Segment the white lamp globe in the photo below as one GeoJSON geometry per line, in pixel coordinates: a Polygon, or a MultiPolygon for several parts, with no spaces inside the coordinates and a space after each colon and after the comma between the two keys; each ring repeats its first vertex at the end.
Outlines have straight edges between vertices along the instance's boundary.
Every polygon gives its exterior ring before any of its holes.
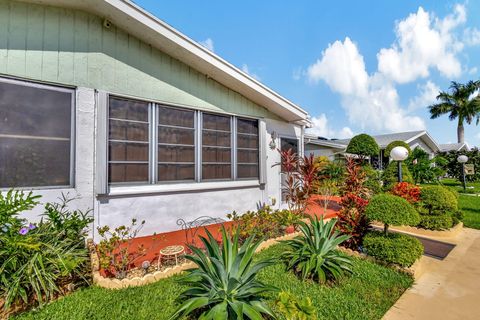
{"type": "Polygon", "coordinates": [[[457,157],[457,161],[460,163],[466,163],[468,161],[468,157],[465,155],[461,155],[457,157]]]}
{"type": "Polygon", "coordinates": [[[398,147],[395,147],[391,150],[390,155],[391,159],[395,161],[401,161],[405,160],[408,156],[409,154],[408,150],[404,147],[400,146],[396,146],[398,147]]]}

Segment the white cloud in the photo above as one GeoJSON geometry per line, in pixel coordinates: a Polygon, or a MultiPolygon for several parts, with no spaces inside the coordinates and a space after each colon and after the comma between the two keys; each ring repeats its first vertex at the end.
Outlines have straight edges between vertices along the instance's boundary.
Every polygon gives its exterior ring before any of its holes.
{"type": "Polygon", "coordinates": [[[292,73],[292,78],[296,81],[300,80],[305,74],[305,72],[302,67],[297,67],[299,68],[295,68],[292,73]]]}
{"type": "Polygon", "coordinates": [[[470,69],[468,73],[471,75],[475,75],[478,71],[478,68],[476,67],[474,67],[470,69]]]}
{"type": "Polygon", "coordinates": [[[214,52],[214,43],[212,39],[211,38],[207,38],[206,40],[198,42],[200,43],[200,44],[209,50],[213,52],[214,52]]]}
{"type": "Polygon", "coordinates": [[[454,8],[454,12],[443,19],[435,18],[435,16],[420,7],[416,13],[412,13],[405,19],[396,23],[395,33],[397,38],[390,48],[384,48],[377,54],[378,64],[378,70],[391,80],[400,83],[405,83],[413,81],[419,78],[424,78],[429,76],[429,70],[433,68],[437,69],[440,73],[447,77],[452,78],[458,77],[461,73],[461,64],[456,55],[463,49],[463,43],[458,40],[454,32],[457,27],[465,23],[466,19],[466,11],[464,6],[457,4],[454,8]]]}
{"type": "Polygon", "coordinates": [[[424,108],[436,102],[436,98],[440,91],[440,88],[436,84],[429,80],[425,84],[417,86],[420,90],[420,94],[410,99],[408,106],[408,110],[411,111],[422,108],[424,108]]]}
{"type": "Polygon", "coordinates": [[[249,66],[247,64],[243,64],[241,70],[249,75],[253,78],[257,80],[258,81],[262,80],[261,79],[258,75],[250,71],[249,66]]]}
{"type": "Polygon", "coordinates": [[[327,138],[335,138],[342,139],[349,138],[353,136],[352,130],[348,127],[343,127],[342,129],[338,130],[331,128],[328,122],[327,116],[323,113],[318,116],[311,119],[312,123],[312,128],[307,129],[307,132],[314,135],[327,138]]]}
{"type": "Polygon", "coordinates": [[[464,31],[463,37],[463,41],[464,41],[466,45],[473,46],[480,45],[480,30],[476,28],[466,28],[464,31]]]}
{"type": "Polygon", "coordinates": [[[480,132],[478,133],[477,133],[475,137],[476,137],[477,140],[480,140],[480,132]]]}
{"type": "Polygon", "coordinates": [[[317,61],[307,69],[307,73],[309,80],[315,83],[321,80],[325,81],[333,91],[343,94],[362,94],[366,92],[368,81],[368,75],[365,69],[363,57],[359,52],[356,45],[347,37],[344,42],[336,41],[327,48],[322,54],[322,58],[317,61]]]}

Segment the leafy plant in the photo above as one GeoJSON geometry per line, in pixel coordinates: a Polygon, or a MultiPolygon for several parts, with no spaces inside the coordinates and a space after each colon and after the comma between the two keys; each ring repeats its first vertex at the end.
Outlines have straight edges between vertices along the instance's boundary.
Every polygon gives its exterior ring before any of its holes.
{"type": "Polygon", "coordinates": [[[51,215],[58,214],[58,218],[55,222],[48,216],[37,224],[29,223],[24,219],[18,217],[21,211],[32,209],[37,203],[38,196],[34,196],[30,193],[26,194],[22,192],[10,190],[5,196],[0,196],[0,210],[1,220],[3,224],[0,232],[0,300],[4,299],[4,311],[8,312],[9,308],[14,305],[19,309],[43,304],[70,290],[77,284],[88,283],[87,272],[88,251],[85,247],[84,231],[78,227],[72,228],[74,219],[77,226],[87,226],[92,219],[78,210],[78,217],[73,218],[74,214],[64,207],[62,214],[54,212],[55,208],[62,208],[62,203],[55,204],[47,203],[45,207],[50,209],[51,215]],[[69,237],[65,234],[77,231],[77,237],[69,237]],[[63,228],[58,227],[57,223],[61,224],[63,228]]]}
{"type": "Polygon", "coordinates": [[[418,206],[421,217],[419,227],[427,229],[438,230],[448,229],[448,228],[452,227],[454,222],[458,222],[458,195],[449,189],[442,186],[431,185],[422,187],[421,192],[421,201],[418,206]]]}
{"type": "Polygon", "coordinates": [[[242,215],[237,214],[234,210],[233,214],[228,214],[227,217],[235,221],[238,228],[239,239],[242,244],[248,237],[253,236],[257,239],[261,237],[272,238],[278,237],[284,234],[285,228],[296,223],[299,219],[298,215],[294,214],[288,210],[274,210],[269,206],[264,206],[256,211],[248,211],[242,215]]]}
{"type": "Polygon", "coordinates": [[[329,204],[332,200],[334,195],[338,193],[338,189],[335,182],[330,180],[322,180],[319,184],[317,188],[317,193],[322,196],[320,200],[319,200],[323,206],[324,212],[325,215],[329,204]]]}
{"type": "Polygon", "coordinates": [[[365,174],[366,179],[364,183],[364,186],[369,190],[371,194],[376,194],[381,192],[382,190],[382,186],[381,171],[375,170],[371,165],[367,164],[362,167],[362,169],[365,174]]]}
{"type": "Polygon", "coordinates": [[[377,143],[374,138],[366,134],[360,134],[353,137],[350,141],[346,149],[347,153],[359,155],[363,159],[374,156],[378,155],[380,151],[379,147],[377,143]]]}
{"type": "Polygon", "coordinates": [[[446,160],[445,168],[449,176],[457,178],[461,183],[462,179],[462,166],[457,160],[458,155],[466,155],[469,159],[467,164],[473,164],[475,169],[474,174],[470,175],[466,175],[466,181],[480,181],[480,170],[477,169],[480,168],[480,150],[475,147],[467,151],[463,150],[461,151],[457,151],[443,152],[438,155],[446,160]]]}
{"type": "Polygon", "coordinates": [[[366,252],[369,255],[383,261],[399,265],[403,267],[409,267],[423,254],[424,248],[420,241],[414,237],[398,233],[390,233],[386,235],[380,232],[373,231],[366,234],[363,245],[366,252]]]}
{"type": "MultiPolygon", "coordinates": [[[[383,185],[386,190],[389,190],[394,184],[398,182],[398,163],[395,161],[391,161],[387,166],[382,175],[383,185]]],[[[402,181],[406,182],[411,183],[413,184],[414,182],[413,178],[405,162],[402,162],[402,181]]]]}
{"type": "Polygon", "coordinates": [[[384,231],[387,235],[389,225],[407,225],[416,226],[419,222],[420,218],[418,213],[412,205],[406,200],[397,196],[389,194],[381,194],[373,197],[370,201],[366,208],[365,213],[370,220],[379,221],[384,223],[384,231]]]}
{"type": "Polygon", "coordinates": [[[288,245],[288,249],[283,253],[282,258],[286,261],[288,269],[300,274],[303,279],[315,279],[320,283],[324,283],[328,280],[336,280],[346,272],[351,272],[351,261],[350,257],[345,256],[335,249],[350,237],[347,235],[340,235],[338,231],[334,231],[336,219],[332,219],[324,224],[323,217],[320,221],[316,216],[314,218],[310,217],[310,225],[302,221],[299,224],[299,228],[302,234],[294,239],[283,241],[288,245]]]}
{"type": "Polygon", "coordinates": [[[392,149],[398,146],[401,146],[407,149],[410,155],[411,151],[411,149],[408,143],[404,142],[405,141],[395,140],[397,141],[392,141],[392,142],[388,144],[384,151],[384,156],[389,157],[390,157],[390,153],[392,149]]]}
{"type": "Polygon", "coordinates": [[[364,234],[368,231],[369,222],[364,213],[366,206],[371,195],[371,191],[365,186],[366,179],[366,174],[353,158],[346,158],[346,175],[344,184],[342,190],[343,195],[341,199],[341,209],[337,216],[338,216],[338,220],[337,227],[342,233],[351,236],[343,245],[354,250],[357,250],[361,244],[364,234]]]}
{"type": "Polygon", "coordinates": [[[406,200],[411,204],[419,203],[420,199],[420,193],[421,195],[420,187],[417,186],[407,182],[402,182],[394,185],[390,193],[394,195],[402,198],[406,200]]]}
{"type": "Polygon", "coordinates": [[[277,303],[277,307],[281,314],[288,320],[317,320],[317,313],[315,308],[312,304],[311,299],[308,297],[298,298],[292,294],[285,291],[279,292],[277,303]]]}
{"type": "Polygon", "coordinates": [[[440,156],[436,156],[430,160],[430,155],[422,149],[417,147],[412,152],[409,156],[406,161],[405,161],[409,169],[412,174],[415,183],[425,183],[434,181],[438,181],[441,177],[445,175],[446,169],[447,160],[440,156]]]}
{"type": "Polygon", "coordinates": [[[274,317],[273,311],[260,299],[261,293],[273,292],[277,289],[256,280],[256,276],[259,271],[275,263],[270,259],[262,259],[254,261],[253,257],[256,250],[260,244],[261,240],[255,241],[253,237],[249,237],[243,245],[239,246],[239,235],[237,231],[232,238],[222,227],[222,247],[218,244],[210,232],[206,230],[208,238],[200,237],[206,249],[206,253],[194,246],[189,246],[193,253],[185,257],[196,264],[198,268],[187,271],[187,275],[179,281],[189,287],[179,296],[183,302],[170,319],[176,319],[196,312],[197,319],[243,319],[247,317],[251,319],[263,319],[262,314],[274,317]]]}
{"type": "Polygon", "coordinates": [[[143,220],[138,226],[136,219],[132,219],[130,226],[121,225],[112,230],[108,225],[102,227],[98,227],[97,230],[102,239],[98,245],[97,249],[99,256],[99,261],[101,266],[104,270],[113,274],[116,278],[121,279],[125,278],[135,262],[142,257],[144,257],[147,251],[143,244],[139,244],[134,248],[132,248],[133,240],[140,231],[145,223],[143,220]]]}

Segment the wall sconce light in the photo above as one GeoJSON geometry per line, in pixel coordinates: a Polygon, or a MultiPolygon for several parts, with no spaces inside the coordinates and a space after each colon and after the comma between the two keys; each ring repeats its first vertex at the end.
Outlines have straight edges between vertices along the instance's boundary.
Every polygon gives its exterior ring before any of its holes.
{"type": "Polygon", "coordinates": [[[270,135],[271,135],[271,140],[269,144],[270,149],[274,150],[275,148],[276,150],[276,145],[277,133],[274,131],[272,131],[270,135]]]}

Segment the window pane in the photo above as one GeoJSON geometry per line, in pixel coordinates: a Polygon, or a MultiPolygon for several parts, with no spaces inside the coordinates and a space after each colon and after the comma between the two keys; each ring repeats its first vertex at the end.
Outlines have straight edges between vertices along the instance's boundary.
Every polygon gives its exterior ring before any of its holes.
{"type": "Polygon", "coordinates": [[[202,161],[205,162],[223,162],[230,163],[231,159],[231,149],[229,148],[226,149],[222,148],[216,148],[204,147],[202,153],[202,161]]]}
{"type": "Polygon", "coordinates": [[[70,138],[71,132],[71,117],[72,93],[55,91],[43,88],[31,87],[16,84],[0,82],[0,134],[34,136],[70,138]]]}
{"type": "Polygon", "coordinates": [[[245,148],[258,149],[258,136],[243,135],[239,134],[237,136],[237,144],[238,148],[245,148]]]}
{"type": "Polygon", "coordinates": [[[109,182],[148,182],[148,164],[109,164],[109,182]]]}
{"type": "Polygon", "coordinates": [[[111,142],[110,141],[109,148],[110,161],[148,161],[149,153],[148,144],[131,143],[111,142]]]}
{"type": "Polygon", "coordinates": [[[229,147],[231,144],[231,138],[230,133],[211,131],[203,131],[202,138],[202,142],[204,146],[222,146],[229,147]]]}
{"type": "Polygon", "coordinates": [[[38,87],[26,86],[21,83],[10,83],[0,82],[0,142],[0,188],[21,187],[68,186],[72,183],[70,182],[72,107],[72,91],[58,91],[44,87],[38,87]]]}
{"type": "Polygon", "coordinates": [[[158,127],[158,141],[161,143],[177,144],[181,144],[194,145],[194,130],[190,129],[186,129],[166,127],[158,127]]]}
{"type": "Polygon", "coordinates": [[[195,169],[194,164],[159,164],[158,169],[159,181],[167,181],[188,180],[195,180],[195,169]]]}
{"type": "Polygon", "coordinates": [[[238,164],[238,169],[237,174],[238,178],[258,178],[259,176],[258,165],[244,165],[240,164],[239,166],[238,164]]]}
{"type": "Polygon", "coordinates": [[[172,145],[174,146],[158,145],[158,162],[195,162],[195,147],[178,146],[172,145]]]}
{"type": "Polygon", "coordinates": [[[159,106],[159,124],[164,125],[184,127],[194,128],[194,111],[176,109],[162,106],[159,106]]]}
{"type": "Polygon", "coordinates": [[[238,163],[258,163],[259,159],[259,157],[258,150],[237,150],[237,158],[238,163]]]}
{"type": "Polygon", "coordinates": [[[140,101],[131,100],[120,98],[110,97],[109,112],[109,117],[112,118],[131,120],[148,122],[148,103],[140,101]]]}
{"type": "Polygon", "coordinates": [[[205,129],[218,130],[226,131],[230,131],[230,121],[231,117],[229,116],[228,116],[209,114],[204,113],[203,116],[203,128],[205,129]]]}
{"type": "Polygon", "coordinates": [[[141,141],[148,141],[149,134],[148,129],[148,124],[124,121],[110,120],[109,125],[109,138],[112,140],[118,140],[141,141]]]}
{"type": "Polygon", "coordinates": [[[68,186],[70,183],[70,141],[34,139],[5,138],[0,138],[0,188],[21,187],[60,186],[68,186]]]}
{"type": "Polygon", "coordinates": [[[238,133],[254,134],[257,135],[258,133],[258,122],[257,120],[237,119],[237,129],[238,133]]]}
{"type": "Polygon", "coordinates": [[[202,167],[202,176],[203,180],[218,179],[231,179],[231,166],[230,164],[226,165],[221,164],[204,164],[202,167]]]}
{"type": "Polygon", "coordinates": [[[293,149],[291,150],[295,153],[298,153],[298,140],[296,139],[281,138],[281,150],[284,151],[288,150],[289,149],[293,149]]]}

